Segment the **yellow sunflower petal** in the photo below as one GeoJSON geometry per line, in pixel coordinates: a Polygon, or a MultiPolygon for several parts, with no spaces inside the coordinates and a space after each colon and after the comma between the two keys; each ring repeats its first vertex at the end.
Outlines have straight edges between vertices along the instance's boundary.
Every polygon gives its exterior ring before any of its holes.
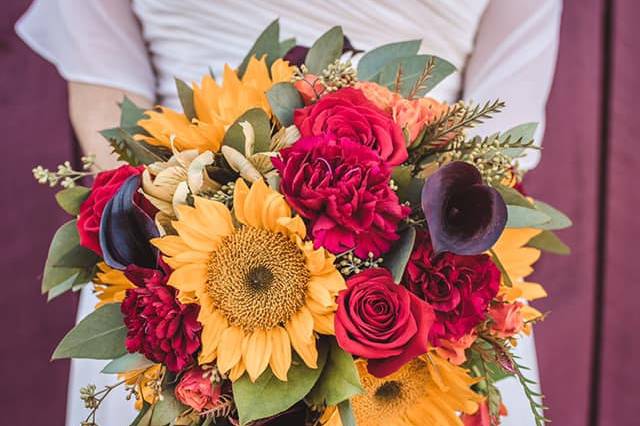
{"type": "Polygon", "coordinates": [[[277,218],[276,223],[277,223],[275,231],[283,233],[289,235],[297,236],[301,239],[304,239],[306,236],[306,227],[301,217],[296,216],[292,218],[290,217],[281,217],[277,218]]]}
{"type": "Polygon", "coordinates": [[[168,280],[168,284],[182,291],[190,292],[197,291],[201,288],[206,281],[207,267],[205,264],[189,264],[180,267],[172,272],[168,280]]]}
{"type": "Polygon", "coordinates": [[[197,263],[206,264],[208,260],[210,255],[204,252],[191,250],[190,249],[171,257],[165,257],[166,262],[172,269],[176,269],[180,267],[188,264],[197,263]]]}
{"type": "Polygon", "coordinates": [[[312,368],[317,368],[317,361],[318,355],[315,338],[313,334],[313,328],[314,324],[312,315],[307,308],[303,307],[284,325],[288,333],[293,347],[303,360],[308,367],[312,368]]]}
{"type": "Polygon", "coordinates": [[[269,189],[266,185],[263,180],[258,180],[253,183],[244,202],[244,217],[247,225],[259,228],[263,228],[262,213],[264,207],[264,203],[269,194],[269,189]]]}
{"type": "Polygon", "coordinates": [[[224,237],[229,235],[234,232],[233,220],[227,207],[222,203],[200,197],[195,197],[194,201],[196,210],[203,216],[205,221],[209,227],[214,229],[216,236],[224,237]]]}
{"type": "Polygon", "coordinates": [[[246,369],[246,368],[242,359],[230,370],[229,374],[229,378],[231,381],[235,381],[239,379],[244,373],[246,369]]]}
{"type": "Polygon", "coordinates": [[[307,295],[320,304],[325,307],[329,307],[333,305],[335,300],[330,291],[325,287],[324,282],[321,278],[316,277],[312,277],[309,281],[307,291],[307,295]]]}
{"type": "Polygon", "coordinates": [[[291,365],[291,343],[287,333],[282,327],[276,327],[268,331],[270,336],[272,349],[271,356],[269,362],[269,364],[275,376],[282,381],[286,381],[288,371],[291,365]]]}
{"type": "Polygon", "coordinates": [[[243,361],[251,381],[254,382],[264,371],[269,363],[272,349],[272,342],[265,330],[255,330],[249,336],[246,348],[243,354],[243,361]]]}
{"type": "Polygon", "coordinates": [[[223,330],[218,347],[217,356],[217,364],[221,373],[225,373],[237,364],[241,360],[242,352],[242,344],[245,336],[243,331],[238,327],[232,326],[223,330]]]}
{"type": "Polygon", "coordinates": [[[192,250],[192,248],[184,242],[184,241],[181,237],[173,235],[169,235],[161,238],[154,238],[149,241],[163,253],[169,256],[173,256],[177,255],[182,252],[192,250]]]}
{"type": "Polygon", "coordinates": [[[236,180],[234,191],[234,198],[233,202],[234,210],[234,215],[237,220],[242,224],[247,225],[244,208],[245,202],[249,192],[249,188],[246,184],[242,178],[236,180]]]}
{"type": "Polygon", "coordinates": [[[203,323],[202,336],[201,334],[202,350],[199,359],[200,364],[210,363],[216,358],[217,350],[222,334],[228,327],[228,322],[219,312],[215,312],[202,315],[202,308],[198,318],[198,320],[203,323]],[[204,322],[202,317],[207,318],[204,322]]]}

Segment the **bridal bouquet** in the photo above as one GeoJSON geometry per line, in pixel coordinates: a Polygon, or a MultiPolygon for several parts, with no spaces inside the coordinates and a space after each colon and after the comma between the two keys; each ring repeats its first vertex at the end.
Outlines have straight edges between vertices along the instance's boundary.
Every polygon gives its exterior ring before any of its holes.
{"type": "Polygon", "coordinates": [[[347,58],[363,53],[352,48],[339,26],[329,30],[308,49],[280,39],[277,20],[264,31],[238,68],[226,67],[222,76],[207,75],[192,85],[176,80],[182,112],[161,106],[145,112],[125,98],[120,126],[102,132],[124,165],[95,173],[91,188],[75,184],[94,170],[91,156],[76,171],[68,161],[53,172],[38,166],[33,173],[40,182],[64,187],[55,197],[62,208],[75,217],[55,233],[44,271],[43,290],[50,299],[90,283],[100,303],[61,340],[52,358],[85,358],[110,360],[101,373],[114,374],[114,385],[99,389],[89,383],[80,393],[89,413],[84,425],[96,425],[96,410],[115,386],[125,386],[140,412],[131,425],[495,425],[506,412],[495,382],[510,375],[521,381],[538,424],[545,423],[541,403],[512,348],[544,316],[526,302],[546,295],[541,285],[525,281],[542,250],[563,254],[569,250],[551,231],[571,225],[566,215],[522,193],[518,159],[532,146],[535,124],[526,124],[486,137],[472,136],[473,127],[505,107],[499,100],[478,106],[463,102],[448,105],[425,95],[455,68],[442,58],[418,54],[419,40],[384,45],[360,56],[356,70],[347,58]]]}

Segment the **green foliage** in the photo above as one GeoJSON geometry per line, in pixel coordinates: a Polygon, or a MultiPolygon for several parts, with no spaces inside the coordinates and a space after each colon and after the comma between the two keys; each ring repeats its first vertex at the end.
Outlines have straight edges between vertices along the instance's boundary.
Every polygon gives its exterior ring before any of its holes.
{"type": "Polygon", "coordinates": [[[526,148],[526,144],[532,144],[534,139],[535,132],[538,126],[538,123],[533,122],[529,123],[525,123],[514,127],[499,135],[499,140],[503,143],[509,141],[518,142],[523,146],[515,148],[506,148],[502,151],[511,158],[516,158],[522,155],[526,148]]]}
{"type": "Polygon", "coordinates": [[[293,124],[293,116],[295,110],[304,106],[301,96],[291,83],[282,82],[274,85],[271,88],[267,93],[267,97],[272,110],[279,122],[285,127],[293,124]]]}
{"type": "Polygon", "coordinates": [[[336,405],[362,392],[359,376],[355,365],[352,356],[340,348],[334,338],[330,336],[329,350],[328,359],[320,377],[314,387],[305,400],[313,406],[336,405]]]}
{"type": "Polygon", "coordinates": [[[507,205],[518,206],[528,208],[534,208],[533,204],[523,195],[515,189],[502,185],[495,185],[494,187],[500,194],[507,205]]]}
{"type": "Polygon", "coordinates": [[[319,353],[317,364],[318,368],[312,369],[307,366],[295,355],[285,383],[280,381],[268,368],[253,384],[246,374],[233,383],[233,393],[237,408],[241,425],[246,425],[252,421],[268,417],[285,411],[302,399],[309,393],[317,381],[325,365],[328,350],[327,346],[321,344],[318,349],[319,353]]]}
{"type": "Polygon", "coordinates": [[[280,55],[281,47],[279,39],[280,34],[279,21],[276,19],[268,25],[266,29],[262,32],[252,47],[243,60],[238,69],[239,78],[243,76],[250,60],[254,56],[259,59],[266,54],[266,62],[269,68],[280,55]]]}
{"type": "Polygon", "coordinates": [[[158,402],[153,405],[144,404],[145,405],[138,416],[130,426],[165,426],[174,424],[174,420],[187,410],[189,408],[182,404],[175,398],[173,388],[167,388],[162,393],[161,397],[158,402]]]}
{"type": "Polygon", "coordinates": [[[313,44],[307,54],[305,60],[305,64],[309,71],[314,74],[320,74],[331,64],[341,57],[344,43],[344,36],[341,26],[335,26],[325,33],[317,40],[313,44]]]}
{"type": "Polygon", "coordinates": [[[398,166],[393,169],[392,174],[392,178],[397,187],[397,194],[401,202],[409,202],[412,207],[420,206],[421,202],[421,195],[424,184],[424,179],[417,178],[413,176],[411,167],[407,166],[398,166]]]}
{"type": "Polygon", "coordinates": [[[423,96],[445,78],[455,71],[455,67],[450,63],[443,59],[428,55],[415,55],[417,56],[401,57],[393,60],[389,62],[383,67],[377,80],[378,83],[409,98],[423,96]]]}
{"type": "Polygon", "coordinates": [[[147,165],[156,162],[165,160],[170,154],[165,155],[162,149],[157,147],[153,147],[145,142],[135,140],[127,128],[118,127],[104,130],[99,132],[104,138],[108,140],[112,147],[113,151],[117,156],[119,160],[126,162],[133,166],[137,166],[142,164],[147,165]]]}
{"type": "Polygon", "coordinates": [[[356,426],[356,422],[355,418],[350,401],[346,400],[338,404],[338,408],[341,421],[343,426],[356,426]]]}
{"type": "Polygon", "coordinates": [[[192,88],[188,84],[181,80],[175,77],[175,82],[178,95],[181,104],[185,115],[190,121],[197,117],[194,104],[194,93],[192,88]]]}
{"type": "Polygon", "coordinates": [[[527,244],[528,247],[532,247],[552,253],[560,255],[568,255],[571,251],[569,247],[556,236],[553,232],[546,230],[532,238],[527,244]]]}
{"type": "Polygon", "coordinates": [[[544,213],[535,209],[511,205],[507,205],[508,217],[506,227],[509,228],[522,228],[539,227],[551,221],[551,217],[544,213]]]}
{"type": "Polygon", "coordinates": [[[260,108],[254,108],[247,111],[241,116],[230,126],[225,135],[223,141],[223,145],[229,146],[244,154],[249,154],[245,152],[245,137],[240,123],[245,122],[249,122],[253,127],[255,138],[254,153],[269,151],[271,136],[271,125],[269,119],[264,110],[260,108]]]}
{"type": "Polygon", "coordinates": [[[135,134],[143,131],[142,128],[138,127],[138,121],[142,119],[148,118],[145,114],[144,109],[140,108],[127,97],[125,96],[123,100],[120,104],[121,112],[120,123],[120,127],[133,129],[135,134]]]}
{"type": "Polygon", "coordinates": [[[412,40],[408,41],[387,44],[376,48],[366,53],[359,59],[357,70],[359,80],[377,81],[380,73],[385,65],[397,59],[409,57],[416,55],[420,47],[421,40],[412,40]]]}
{"type": "Polygon", "coordinates": [[[43,293],[50,292],[50,299],[54,298],[75,286],[87,282],[93,277],[98,258],[93,252],[80,246],[76,220],[71,220],[60,227],[56,232],[52,240],[45,265],[41,289],[43,293]]]}
{"type": "Polygon", "coordinates": [[[416,235],[416,231],[413,227],[409,227],[400,233],[400,237],[394,244],[391,250],[384,256],[383,266],[390,270],[395,282],[400,283],[406,267],[411,255],[415,241],[416,235]]]}
{"type": "Polygon", "coordinates": [[[564,214],[548,204],[541,201],[536,200],[534,203],[534,207],[539,211],[545,214],[550,217],[550,221],[543,223],[539,228],[546,230],[551,230],[564,229],[569,227],[572,225],[572,221],[564,214]]]}
{"type": "Polygon", "coordinates": [[[81,321],[70,331],[66,335],[58,345],[53,354],[51,359],[76,358],[101,359],[112,359],[120,357],[126,353],[125,345],[126,329],[120,309],[120,304],[113,303],[102,306],[90,314],[81,321]]]}
{"type": "Polygon", "coordinates": [[[294,38],[289,38],[280,42],[279,57],[284,57],[296,44],[296,39],[294,38]]]}
{"type": "Polygon", "coordinates": [[[112,374],[123,373],[128,371],[137,370],[152,366],[153,362],[147,359],[146,357],[139,353],[127,353],[115,359],[110,362],[102,369],[101,373],[108,374],[112,374]]]}
{"type": "Polygon", "coordinates": [[[80,206],[88,197],[91,191],[91,189],[81,186],[75,186],[70,188],[64,189],[56,193],[55,197],[58,204],[64,211],[71,215],[76,216],[79,214],[80,206]]]}

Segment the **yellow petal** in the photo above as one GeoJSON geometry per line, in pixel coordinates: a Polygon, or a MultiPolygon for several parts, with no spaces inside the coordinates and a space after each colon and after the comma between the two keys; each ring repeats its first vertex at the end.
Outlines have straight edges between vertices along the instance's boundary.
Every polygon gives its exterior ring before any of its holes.
{"type": "Polygon", "coordinates": [[[229,374],[229,378],[232,382],[238,380],[244,373],[246,369],[243,361],[242,359],[230,370],[229,374]]]}
{"type": "Polygon", "coordinates": [[[312,311],[312,315],[314,319],[314,330],[320,334],[331,335],[335,335],[334,320],[335,317],[333,313],[329,314],[317,314],[312,311]]]}
{"type": "Polygon", "coordinates": [[[238,327],[232,326],[223,330],[218,347],[217,356],[217,364],[220,371],[224,374],[237,364],[241,360],[242,352],[242,343],[244,336],[244,332],[238,327]]]}
{"type": "Polygon", "coordinates": [[[205,234],[201,233],[200,230],[196,230],[183,221],[172,221],[173,226],[185,243],[189,245],[192,249],[209,253],[213,252],[219,246],[220,239],[211,238],[205,234]]]}
{"type": "Polygon", "coordinates": [[[317,368],[317,361],[318,355],[315,338],[313,332],[313,328],[314,324],[312,315],[304,306],[284,325],[288,333],[293,347],[307,365],[312,368],[317,368]]]}
{"type": "Polygon", "coordinates": [[[240,178],[236,180],[234,191],[234,198],[233,202],[234,210],[234,215],[238,221],[242,224],[247,225],[244,209],[245,201],[249,193],[249,189],[243,179],[240,178]]]}
{"type": "Polygon", "coordinates": [[[222,203],[196,196],[194,200],[196,209],[204,218],[206,224],[215,231],[215,236],[225,237],[233,233],[234,229],[232,218],[228,208],[222,203]]]}
{"type": "Polygon", "coordinates": [[[244,216],[247,225],[259,228],[263,228],[262,213],[264,207],[264,203],[269,194],[268,188],[263,180],[258,180],[252,184],[248,194],[244,202],[244,216]]]}
{"type": "Polygon", "coordinates": [[[206,284],[207,268],[206,264],[190,264],[179,267],[172,272],[167,283],[181,291],[197,291],[203,288],[206,284]]]}
{"type": "Polygon", "coordinates": [[[249,375],[251,381],[254,382],[266,368],[269,362],[271,356],[272,346],[271,341],[265,330],[254,330],[252,334],[250,334],[247,342],[247,346],[243,354],[243,362],[249,375]]]}
{"type": "Polygon", "coordinates": [[[275,232],[281,231],[281,226],[279,222],[279,218],[289,218],[291,215],[291,210],[281,194],[274,191],[271,191],[265,200],[262,211],[262,223],[265,229],[275,232]]]}
{"type": "Polygon", "coordinates": [[[169,256],[175,256],[185,251],[191,250],[191,247],[184,242],[181,237],[173,235],[169,235],[161,238],[155,238],[150,241],[156,247],[163,253],[169,256]]]}
{"type": "Polygon", "coordinates": [[[210,255],[211,254],[203,252],[190,250],[189,251],[185,251],[172,257],[166,257],[166,263],[173,269],[178,269],[178,268],[188,264],[198,263],[205,264],[208,262],[210,255]]]}
{"type": "Polygon", "coordinates": [[[297,236],[301,239],[304,239],[306,236],[306,227],[301,217],[297,216],[293,217],[279,217],[276,221],[277,225],[274,231],[282,233],[286,235],[292,235],[297,236]]]}
{"type": "MultiPolygon", "coordinates": [[[[215,359],[217,353],[217,349],[223,332],[229,326],[226,320],[219,312],[214,312],[212,313],[208,313],[206,322],[200,321],[204,324],[203,326],[201,338],[202,346],[202,350],[199,359],[200,364],[209,363],[215,359]]],[[[200,315],[199,316],[198,320],[201,320],[200,315]]]]}
{"type": "Polygon", "coordinates": [[[311,277],[310,281],[308,282],[307,295],[320,304],[325,307],[331,307],[334,303],[334,298],[331,294],[329,290],[324,286],[324,282],[321,278],[315,277],[311,277]]]}
{"type": "Polygon", "coordinates": [[[287,381],[287,374],[291,364],[291,343],[287,333],[282,327],[276,327],[268,331],[271,341],[272,350],[269,364],[275,376],[282,381],[287,381]]]}

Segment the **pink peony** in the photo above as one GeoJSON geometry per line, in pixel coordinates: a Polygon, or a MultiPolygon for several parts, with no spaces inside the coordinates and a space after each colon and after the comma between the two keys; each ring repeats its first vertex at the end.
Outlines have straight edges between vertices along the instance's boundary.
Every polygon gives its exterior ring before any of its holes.
{"type": "Polygon", "coordinates": [[[204,371],[198,367],[196,367],[184,373],[181,378],[175,389],[175,394],[177,399],[184,404],[194,409],[198,412],[215,409],[218,404],[221,394],[221,385],[218,383],[212,383],[211,379],[204,376],[204,371]]]}
{"type": "Polygon", "coordinates": [[[166,364],[168,370],[172,372],[179,372],[194,362],[194,354],[200,347],[200,339],[201,325],[197,320],[199,306],[195,304],[182,304],[176,298],[176,290],[166,284],[167,276],[160,271],[130,266],[126,272],[127,278],[139,287],[127,290],[125,298],[122,303],[121,308],[128,331],[125,343],[128,352],[140,352],[152,361],[166,364]]]}
{"type": "Polygon", "coordinates": [[[367,99],[361,91],[353,88],[344,88],[324,96],[316,103],[295,111],[294,116],[294,122],[303,137],[312,136],[317,136],[329,133],[339,138],[346,137],[373,149],[386,162],[390,165],[399,165],[407,159],[408,155],[403,134],[399,125],[394,122],[390,114],[381,110],[373,103],[367,99]]]}
{"type": "Polygon", "coordinates": [[[417,233],[416,242],[403,278],[402,283],[414,293],[431,304],[436,312],[436,321],[430,332],[430,341],[435,346],[440,346],[440,339],[459,340],[485,319],[489,304],[497,294],[500,283],[500,272],[487,254],[464,256],[446,252],[436,255],[427,232],[421,231],[417,233]]]}
{"type": "Polygon", "coordinates": [[[389,186],[390,172],[389,168],[372,149],[346,138],[337,138],[331,135],[303,138],[291,147],[280,151],[281,157],[272,159],[281,176],[280,191],[284,194],[289,204],[304,218],[311,222],[311,231],[315,247],[324,247],[332,253],[339,253],[354,249],[357,256],[364,258],[371,252],[376,256],[387,252],[393,242],[398,239],[397,230],[398,223],[410,213],[410,208],[400,204],[398,197],[389,186]]]}

